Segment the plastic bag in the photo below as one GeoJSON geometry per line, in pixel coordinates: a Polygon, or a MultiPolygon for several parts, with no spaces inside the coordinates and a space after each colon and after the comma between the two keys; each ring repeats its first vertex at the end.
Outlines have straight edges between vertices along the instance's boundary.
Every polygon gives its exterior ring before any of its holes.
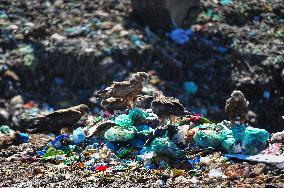
{"type": "Polygon", "coordinates": [[[181,151],[168,137],[163,137],[165,138],[157,138],[153,140],[153,141],[147,149],[149,152],[153,152],[159,155],[166,155],[175,158],[179,158],[183,156],[182,152],[181,151]]]}
{"type": "Polygon", "coordinates": [[[105,132],[104,137],[109,141],[127,141],[132,139],[136,136],[137,132],[137,129],[133,126],[119,127],[121,126],[116,126],[109,129],[105,132]]]}
{"type": "Polygon", "coordinates": [[[193,137],[196,144],[201,147],[211,147],[215,148],[219,146],[220,144],[220,139],[219,135],[216,131],[212,130],[200,130],[195,133],[194,137],[193,137]]]}
{"type": "Polygon", "coordinates": [[[249,155],[254,155],[259,153],[263,150],[265,149],[267,141],[268,141],[270,135],[269,134],[266,130],[262,129],[255,128],[251,127],[247,127],[245,131],[242,143],[243,147],[243,153],[249,155]]]}

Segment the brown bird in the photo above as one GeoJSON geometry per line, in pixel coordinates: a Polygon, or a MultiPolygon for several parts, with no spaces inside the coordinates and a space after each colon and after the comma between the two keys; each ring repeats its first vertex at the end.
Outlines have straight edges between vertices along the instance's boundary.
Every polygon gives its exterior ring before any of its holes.
{"type": "Polygon", "coordinates": [[[28,127],[30,132],[34,133],[35,132],[54,132],[58,133],[61,129],[65,128],[69,128],[71,127],[80,120],[83,115],[89,111],[89,107],[84,104],[80,104],[80,105],[65,109],[62,109],[58,110],[46,115],[39,115],[35,117],[31,118],[25,118],[23,119],[31,122],[31,126],[28,127]]]}
{"type": "Polygon", "coordinates": [[[137,95],[141,93],[143,86],[149,82],[149,76],[147,73],[143,72],[137,72],[131,76],[130,80],[121,82],[113,82],[113,83],[109,88],[108,86],[105,90],[99,91],[96,95],[96,97],[103,98],[111,98],[109,97],[117,98],[121,98],[124,100],[126,100],[127,104],[134,105],[130,103],[132,103],[136,104],[137,99],[137,95]]]}
{"type": "Polygon", "coordinates": [[[178,99],[172,97],[168,97],[164,96],[160,91],[159,94],[153,101],[152,100],[151,107],[152,111],[160,118],[161,118],[163,124],[166,118],[170,118],[171,122],[177,116],[187,115],[191,115],[192,113],[185,110],[184,106],[182,105],[178,99]]]}
{"type": "Polygon", "coordinates": [[[151,104],[152,102],[156,97],[155,93],[152,95],[138,95],[137,100],[137,107],[145,109],[147,109],[151,108],[151,104]]]}
{"type": "Polygon", "coordinates": [[[121,98],[115,98],[112,97],[102,100],[101,105],[105,111],[111,112],[112,113],[116,110],[125,110],[128,106],[127,101],[121,98]]]}
{"type": "Polygon", "coordinates": [[[237,90],[233,91],[230,98],[226,100],[225,112],[227,113],[230,121],[232,121],[232,123],[235,123],[238,119],[241,123],[245,123],[247,119],[248,107],[249,103],[246,99],[244,95],[241,91],[237,90]]]}

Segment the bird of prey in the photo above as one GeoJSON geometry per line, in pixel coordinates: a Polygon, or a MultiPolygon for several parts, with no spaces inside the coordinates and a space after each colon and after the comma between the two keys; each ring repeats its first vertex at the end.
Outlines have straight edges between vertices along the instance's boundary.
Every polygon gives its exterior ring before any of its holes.
{"type": "Polygon", "coordinates": [[[35,117],[29,118],[24,118],[24,120],[28,120],[31,124],[32,125],[28,127],[29,131],[33,133],[38,132],[54,132],[58,133],[61,129],[65,128],[69,128],[71,127],[80,120],[83,115],[89,111],[89,107],[84,104],[80,104],[80,105],[72,107],[65,109],[61,109],[53,112],[46,115],[39,115],[35,117]]]}
{"type": "Polygon", "coordinates": [[[137,100],[137,107],[145,109],[147,109],[151,108],[151,104],[154,99],[158,96],[159,96],[161,92],[160,91],[156,91],[151,95],[138,95],[137,100]]]}
{"type": "Polygon", "coordinates": [[[127,101],[121,98],[117,98],[112,97],[102,100],[101,105],[105,111],[111,112],[112,113],[116,110],[125,110],[128,106],[127,101]]]}
{"type": "Polygon", "coordinates": [[[167,97],[165,96],[160,92],[158,96],[152,101],[151,106],[152,111],[162,120],[162,123],[166,118],[170,118],[171,120],[177,116],[187,115],[191,115],[192,113],[193,112],[186,111],[184,107],[180,102],[178,99],[171,97],[167,97]]]}
{"type": "Polygon", "coordinates": [[[132,103],[136,104],[137,99],[137,95],[141,93],[143,86],[149,82],[149,76],[147,73],[143,72],[137,72],[131,76],[129,80],[120,82],[113,82],[113,84],[105,89],[98,92],[97,91],[96,97],[103,98],[107,98],[111,97],[116,98],[121,98],[126,101],[128,105],[134,105],[130,103],[132,103]]]}
{"type": "Polygon", "coordinates": [[[239,120],[241,124],[242,123],[245,123],[247,119],[248,107],[249,103],[246,99],[244,95],[241,91],[237,90],[233,91],[230,98],[226,100],[225,112],[228,114],[229,120],[233,123],[234,123],[239,120]]]}

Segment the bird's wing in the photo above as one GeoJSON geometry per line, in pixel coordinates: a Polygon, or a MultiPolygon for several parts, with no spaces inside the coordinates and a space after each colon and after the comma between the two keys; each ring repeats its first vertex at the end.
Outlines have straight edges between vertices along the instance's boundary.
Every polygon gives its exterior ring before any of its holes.
{"type": "Polygon", "coordinates": [[[70,116],[74,116],[81,115],[81,112],[77,110],[73,109],[64,109],[56,111],[55,111],[45,116],[50,119],[64,117],[66,115],[70,116]]]}
{"type": "Polygon", "coordinates": [[[134,88],[135,87],[128,82],[129,83],[124,82],[126,83],[115,84],[111,85],[113,86],[112,92],[113,96],[118,97],[124,98],[125,97],[132,93],[134,89],[134,88]]]}

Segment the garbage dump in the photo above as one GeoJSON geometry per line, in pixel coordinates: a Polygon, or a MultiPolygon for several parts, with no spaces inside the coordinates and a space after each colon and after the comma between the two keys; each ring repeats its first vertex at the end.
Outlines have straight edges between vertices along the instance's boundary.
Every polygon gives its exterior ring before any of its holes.
{"type": "MultiPolygon", "coordinates": [[[[280,170],[284,170],[284,154],[281,137],[282,133],[269,134],[266,130],[252,127],[246,123],[224,120],[219,123],[214,123],[201,115],[186,111],[182,107],[178,100],[171,97],[166,97],[161,94],[154,97],[150,109],[143,109],[138,107],[128,108],[124,110],[116,110],[112,113],[103,112],[99,115],[87,115],[83,125],[63,134],[57,134],[43,147],[31,152],[24,152],[20,157],[22,161],[30,163],[37,162],[57,165],[61,168],[70,167],[71,169],[76,168],[93,173],[103,172],[103,176],[113,176],[136,169],[170,171],[170,177],[183,177],[187,172],[191,175],[197,185],[202,182],[201,177],[206,176],[210,179],[231,179],[250,176],[250,169],[244,174],[232,174],[228,169],[233,170],[234,166],[242,164],[235,163],[234,159],[246,161],[251,161],[280,170]],[[165,116],[161,116],[162,112],[167,112],[165,116]],[[154,109],[159,115],[154,114],[154,109]]],[[[67,118],[65,114],[85,106],[81,105],[71,108],[59,110],[43,116],[35,116],[40,119],[48,117],[48,124],[43,125],[37,123],[38,128],[45,130],[52,125],[62,128],[73,126],[74,122],[66,123],[66,119],[59,122],[58,118],[67,118]]],[[[1,126],[2,142],[0,147],[7,147],[8,142],[15,145],[29,142],[29,135],[17,131],[13,131],[7,126],[1,126]]],[[[107,91],[116,91],[120,88],[122,92],[136,93],[136,90],[129,90],[129,86],[126,81],[113,85],[107,91]],[[126,83],[126,87],[121,86],[126,83]]],[[[119,95],[119,93],[111,92],[108,97],[112,95],[119,95]]],[[[120,92],[121,98],[129,96],[120,92]]],[[[241,94],[241,91],[234,91],[232,95],[237,92],[241,94]]],[[[229,114],[234,113],[226,108],[229,114]]],[[[242,111],[233,115],[241,115],[242,111]]],[[[243,102],[239,100],[240,106],[243,102]]]]}
{"type": "Polygon", "coordinates": [[[283,103],[284,63],[283,41],[284,37],[283,16],[284,5],[282,0],[266,1],[200,0],[122,0],[118,1],[104,0],[75,0],[71,1],[53,0],[34,1],[2,0],[0,7],[0,187],[183,187],[284,187],[284,124],[283,103]]]}

